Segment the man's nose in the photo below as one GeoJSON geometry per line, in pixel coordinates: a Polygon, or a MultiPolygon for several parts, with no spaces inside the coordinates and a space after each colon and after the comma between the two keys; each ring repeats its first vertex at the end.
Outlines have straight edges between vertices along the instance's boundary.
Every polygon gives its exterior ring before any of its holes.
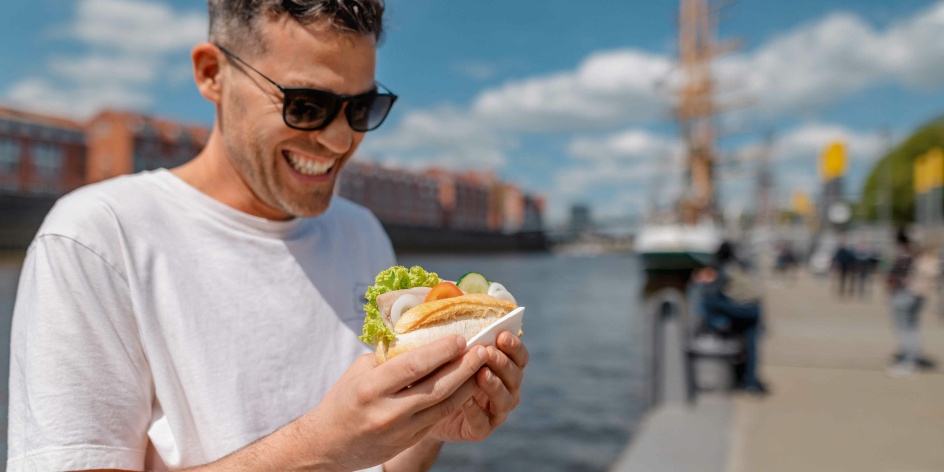
{"type": "Polygon", "coordinates": [[[325,128],[311,133],[312,139],[334,154],[341,155],[346,154],[352,145],[354,138],[354,132],[348,123],[346,114],[345,113],[347,104],[325,128]]]}

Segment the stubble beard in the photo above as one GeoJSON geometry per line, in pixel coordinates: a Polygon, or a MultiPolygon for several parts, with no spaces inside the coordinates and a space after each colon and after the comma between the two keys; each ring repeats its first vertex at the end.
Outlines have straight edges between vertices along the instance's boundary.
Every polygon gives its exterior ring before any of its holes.
{"type": "Polygon", "coordinates": [[[295,217],[312,217],[320,215],[326,211],[330,203],[337,177],[337,169],[335,170],[334,179],[327,185],[310,188],[307,192],[301,193],[284,181],[285,175],[279,167],[285,165],[278,160],[285,160],[281,154],[276,155],[264,144],[264,140],[252,133],[247,133],[247,140],[244,144],[230,143],[229,155],[256,198],[267,206],[295,217]]]}

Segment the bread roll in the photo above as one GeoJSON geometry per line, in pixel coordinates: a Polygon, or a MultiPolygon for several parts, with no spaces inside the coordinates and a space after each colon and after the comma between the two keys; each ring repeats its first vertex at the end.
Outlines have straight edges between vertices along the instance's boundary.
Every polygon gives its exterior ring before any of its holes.
{"type": "Polygon", "coordinates": [[[398,355],[452,334],[458,334],[464,337],[467,341],[487,327],[516,308],[516,304],[484,294],[468,294],[424,303],[406,311],[395,324],[394,329],[395,339],[389,344],[383,340],[378,342],[375,353],[378,364],[398,355]]]}

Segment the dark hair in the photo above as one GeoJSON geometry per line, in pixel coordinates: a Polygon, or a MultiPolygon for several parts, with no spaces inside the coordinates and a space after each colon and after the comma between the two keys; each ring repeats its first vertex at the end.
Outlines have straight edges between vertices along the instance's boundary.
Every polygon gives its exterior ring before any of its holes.
{"type": "Polygon", "coordinates": [[[383,32],[382,19],[385,7],[384,0],[207,0],[209,19],[209,41],[252,53],[265,53],[265,46],[258,23],[259,18],[269,14],[276,15],[287,14],[304,26],[326,18],[339,31],[373,36],[379,43],[383,32]]]}
{"type": "Polygon", "coordinates": [[[735,254],[735,249],[733,243],[725,239],[720,245],[715,255],[716,264],[723,265],[731,261],[736,259],[735,254]]]}
{"type": "Polygon", "coordinates": [[[906,228],[904,227],[899,227],[896,232],[896,243],[900,246],[905,247],[909,246],[911,241],[906,228]]]}

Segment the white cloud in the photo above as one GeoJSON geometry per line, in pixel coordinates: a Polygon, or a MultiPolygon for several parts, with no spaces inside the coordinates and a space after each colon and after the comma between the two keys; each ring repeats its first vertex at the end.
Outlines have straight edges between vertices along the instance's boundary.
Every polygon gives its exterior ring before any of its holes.
{"type": "Polygon", "coordinates": [[[47,64],[47,68],[50,73],[58,78],[80,84],[98,84],[103,87],[110,83],[141,84],[150,84],[156,77],[158,72],[148,60],[139,56],[117,55],[97,53],[76,58],[62,57],[52,57],[47,64]]]}
{"type": "Polygon", "coordinates": [[[656,180],[662,179],[679,171],[679,160],[683,150],[680,141],[673,137],[667,137],[637,129],[625,131],[602,137],[579,136],[574,138],[569,145],[569,153],[575,160],[575,165],[560,169],[556,178],[557,189],[565,196],[577,196],[596,188],[607,186],[624,186],[631,185],[635,188],[642,188],[656,180]]]}
{"type": "Polygon", "coordinates": [[[876,133],[858,132],[837,124],[809,123],[795,128],[776,138],[772,154],[772,159],[778,161],[798,161],[809,162],[811,171],[815,172],[819,156],[832,142],[840,142],[845,143],[849,160],[859,165],[877,158],[884,146],[883,138],[876,133]]]}
{"type": "MultiPolygon", "coordinates": [[[[824,123],[804,123],[774,138],[768,156],[773,176],[774,193],[771,198],[782,201],[797,190],[812,196],[817,195],[821,189],[821,181],[819,173],[819,159],[827,147],[834,142],[841,142],[846,146],[848,170],[844,180],[845,194],[853,198],[861,187],[866,174],[882,152],[887,144],[879,134],[857,131],[841,125],[824,123]]],[[[727,208],[751,208],[750,203],[754,199],[753,192],[756,186],[757,161],[743,163],[739,168],[739,172],[730,173],[734,178],[722,181],[722,198],[727,208]]],[[[752,142],[734,150],[733,155],[758,157],[763,143],[752,142]]]]}
{"type": "Polygon", "coordinates": [[[445,106],[434,109],[408,112],[394,132],[373,135],[366,139],[359,153],[373,159],[415,167],[437,165],[452,168],[487,170],[499,168],[506,163],[506,150],[514,146],[513,140],[503,137],[484,123],[452,107],[445,106]]]}
{"type": "Polygon", "coordinates": [[[592,54],[578,66],[576,70],[510,82],[496,89],[487,90],[478,96],[472,107],[472,114],[501,128],[513,130],[540,131],[593,129],[614,129],[629,123],[651,120],[666,116],[668,101],[657,89],[658,84],[666,78],[672,64],[668,58],[635,50],[621,50],[592,54]]]}
{"type": "Polygon", "coordinates": [[[580,201],[588,201],[593,204],[595,215],[604,218],[615,218],[644,213],[649,202],[654,199],[659,203],[675,197],[679,190],[678,183],[681,176],[680,160],[682,148],[678,138],[664,136],[639,129],[632,129],[601,137],[585,135],[573,138],[567,149],[574,164],[557,169],[554,180],[555,191],[549,202],[549,216],[551,220],[565,219],[570,204],[580,201]]]}
{"type": "Polygon", "coordinates": [[[944,33],[944,2],[940,2],[912,16],[895,22],[884,31],[878,31],[858,16],[847,13],[836,13],[816,22],[804,25],[774,39],[753,52],[734,55],[721,59],[715,69],[721,83],[743,84],[745,94],[755,100],[758,110],[770,116],[776,116],[815,109],[873,86],[885,83],[899,83],[907,86],[928,88],[944,86],[944,44],[939,39],[944,33]]]}
{"type": "MultiPolygon", "coordinates": [[[[474,155],[494,165],[502,165],[509,150],[506,136],[514,132],[553,133],[611,132],[633,125],[668,119],[671,113],[671,89],[678,84],[678,70],[673,70],[674,57],[631,49],[593,53],[573,69],[516,80],[480,92],[467,109],[455,108],[417,111],[378,142],[391,143],[400,156],[417,155],[416,160],[465,163],[474,155]]],[[[719,60],[714,69],[720,84],[731,84],[743,98],[750,98],[753,106],[739,118],[754,123],[758,112],[772,118],[801,115],[880,83],[896,82],[912,86],[935,87],[944,85],[944,42],[936,40],[944,35],[944,1],[929,8],[878,31],[858,16],[848,13],[837,13],[788,31],[751,51],[730,55],[719,60]]],[[[586,159],[592,156],[646,155],[646,145],[661,149],[662,143],[646,141],[646,135],[629,133],[599,141],[586,137],[573,139],[568,151],[573,158],[586,159]]],[[[812,133],[849,132],[818,125],[795,130],[796,135],[780,137],[778,147],[800,146],[802,140],[818,141],[812,133]]],[[[579,171],[612,180],[623,174],[624,168],[607,169],[579,171]]],[[[796,148],[782,153],[798,156],[801,152],[796,148]]],[[[572,189],[589,187],[588,183],[570,185],[572,189]]],[[[864,141],[851,135],[853,147],[864,141]]],[[[383,147],[373,147],[378,156],[385,153],[383,147]]],[[[854,148],[852,156],[865,155],[854,148]]]]}
{"type": "Polygon", "coordinates": [[[680,143],[677,138],[668,138],[638,129],[633,129],[628,131],[615,134],[602,138],[586,136],[578,136],[572,140],[569,146],[569,154],[580,160],[598,160],[610,161],[632,159],[651,161],[666,158],[671,158],[681,151],[680,143]]]}
{"type": "MultiPolygon", "coordinates": [[[[601,137],[580,136],[573,139],[568,149],[575,164],[558,170],[555,179],[555,193],[550,200],[549,217],[553,220],[566,219],[569,206],[578,201],[593,201],[596,213],[602,217],[621,217],[633,212],[642,213],[649,204],[670,205],[678,199],[684,189],[683,158],[684,151],[679,139],[635,129],[601,137]]],[[[805,123],[775,137],[768,151],[769,160],[774,176],[775,195],[770,196],[776,201],[778,195],[788,195],[798,190],[814,196],[819,191],[818,159],[827,146],[836,141],[845,143],[849,162],[849,170],[846,180],[846,191],[850,194],[857,192],[866,171],[885,147],[884,139],[876,133],[860,132],[837,124],[819,123],[805,123]]],[[[752,210],[755,202],[757,159],[767,145],[759,141],[746,143],[725,153],[741,161],[735,166],[718,167],[718,190],[726,211],[752,210]]]]}
{"type": "Polygon", "coordinates": [[[106,48],[145,53],[165,53],[188,48],[207,37],[208,23],[204,10],[184,12],[177,12],[169,5],[155,1],[133,0],[85,0],[78,3],[76,19],[70,30],[73,37],[85,43],[106,48]]]}
{"type": "Polygon", "coordinates": [[[21,107],[71,116],[80,119],[86,118],[107,107],[138,109],[149,106],[154,102],[153,89],[159,80],[174,85],[190,74],[182,73],[190,58],[183,52],[206,37],[207,19],[204,11],[176,11],[168,5],[157,1],[131,0],[83,0],[76,3],[75,15],[70,24],[63,28],[64,34],[55,37],[78,42],[85,51],[70,57],[57,55],[47,58],[44,75],[23,77],[3,92],[6,98],[21,107]]]}
{"type": "MultiPolygon", "coordinates": [[[[802,25],[771,40],[752,51],[730,55],[719,59],[714,68],[721,89],[728,87],[753,103],[754,109],[775,117],[813,110],[875,85],[893,82],[915,87],[944,87],[944,42],[939,40],[944,34],[944,1],[927,9],[893,23],[883,31],[877,30],[860,17],[850,13],[835,13],[817,21],[802,25]]],[[[572,70],[510,82],[498,88],[484,91],[474,102],[471,112],[506,129],[537,131],[615,129],[631,123],[643,123],[668,117],[671,110],[670,90],[678,88],[679,74],[673,67],[675,59],[667,56],[630,49],[594,53],[572,70]]]]}
{"type": "Polygon", "coordinates": [[[34,110],[56,113],[63,113],[80,118],[88,117],[104,108],[137,109],[145,107],[153,103],[152,96],[136,88],[124,86],[110,87],[91,84],[76,84],[64,89],[48,79],[40,77],[32,80],[23,80],[13,85],[7,92],[8,98],[14,102],[34,110]]]}

